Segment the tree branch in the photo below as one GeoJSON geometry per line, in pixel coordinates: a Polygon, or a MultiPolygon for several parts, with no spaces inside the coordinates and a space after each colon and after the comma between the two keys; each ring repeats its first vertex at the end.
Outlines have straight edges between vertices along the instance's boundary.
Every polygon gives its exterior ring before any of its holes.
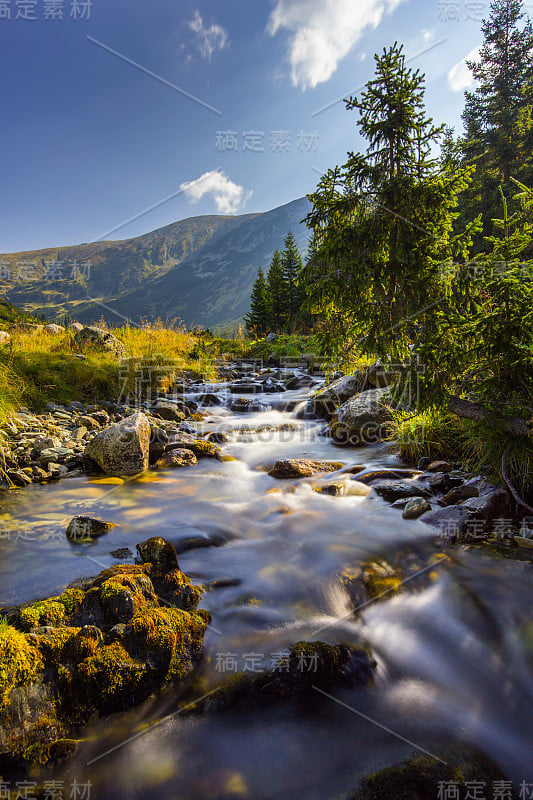
{"type": "Polygon", "coordinates": [[[520,436],[531,437],[533,430],[531,422],[520,418],[495,414],[491,412],[481,405],[461,398],[457,396],[453,396],[449,398],[448,406],[448,410],[460,417],[466,419],[487,424],[487,425],[515,436],[520,436]]]}

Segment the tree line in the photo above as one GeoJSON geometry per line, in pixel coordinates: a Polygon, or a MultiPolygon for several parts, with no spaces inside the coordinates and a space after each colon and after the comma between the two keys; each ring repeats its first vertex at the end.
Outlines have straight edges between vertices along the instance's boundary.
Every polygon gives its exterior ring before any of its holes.
{"type": "Polygon", "coordinates": [[[308,313],[302,308],[306,298],[305,291],[301,282],[302,258],[293,233],[289,231],[285,237],[283,250],[274,252],[266,277],[261,267],[259,268],[257,278],[252,287],[249,312],[245,318],[247,329],[257,335],[273,332],[277,333],[299,331],[308,324],[308,313]]]}

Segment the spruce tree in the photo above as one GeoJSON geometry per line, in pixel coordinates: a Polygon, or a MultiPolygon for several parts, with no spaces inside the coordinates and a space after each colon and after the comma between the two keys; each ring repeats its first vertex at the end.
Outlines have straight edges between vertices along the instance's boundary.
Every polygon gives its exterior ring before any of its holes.
{"type": "Polygon", "coordinates": [[[269,320],[269,314],[267,298],[267,289],[263,271],[261,267],[259,267],[256,281],[254,282],[251,293],[250,302],[250,311],[245,317],[246,326],[248,330],[257,334],[261,334],[268,328],[269,320]]]}
{"type": "Polygon", "coordinates": [[[517,176],[524,161],[531,158],[530,146],[526,151],[532,125],[533,95],[533,27],[523,8],[522,0],[493,0],[490,17],[482,23],[483,42],[478,60],[466,62],[478,84],[474,91],[465,93],[466,105],[463,115],[466,131],[466,151],[470,157],[478,160],[483,167],[497,170],[504,184],[509,182],[511,175],[517,176]]]}
{"type": "Polygon", "coordinates": [[[279,332],[283,330],[288,318],[288,289],[283,269],[282,258],[279,250],[275,250],[267,276],[268,325],[272,331],[279,332]]]}
{"type": "Polygon", "coordinates": [[[376,57],[376,77],[368,83],[361,97],[346,100],[347,108],[359,111],[358,129],[369,144],[365,154],[350,153],[346,165],[329,170],[320,181],[317,191],[309,197],[314,206],[306,221],[313,232],[313,255],[304,270],[306,292],[311,310],[322,315],[325,322],[321,343],[331,354],[340,354],[350,348],[404,360],[422,338],[427,338],[437,324],[436,311],[446,292],[442,263],[468,244],[469,232],[452,243],[451,229],[459,192],[467,186],[469,170],[438,169],[430,154],[432,146],[439,141],[442,132],[424,112],[424,75],[407,68],[402,48],[396,44],[376,57]]]}
{"type": "Polygon", "coordinates": [[[297,319],[301,306],[303,298],[301,289],[299,283],[299,277],[302,267],[302,258],[293,233],[289,231],[284,241],[285,248],[282,253],[282,266],[284,278],[288,293],[287,300],[287,304],[288,326],[294,324],[297,319]]]}

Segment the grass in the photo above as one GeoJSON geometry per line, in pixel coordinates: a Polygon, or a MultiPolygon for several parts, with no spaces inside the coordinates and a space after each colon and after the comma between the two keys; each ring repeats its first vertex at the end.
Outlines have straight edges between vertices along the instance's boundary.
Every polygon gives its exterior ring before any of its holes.
{"type": "Polygon", "coordinates": [[[429,457],[433,460],[459,461],[468,469],[476,473],[482,473],[492,480],[503,483],[502,468],[502,456],[508,446],[513,442],[513,446],[508,459],[509,474],[513,483],[519,492],[528,497],[533,490],[533,443],[522,437],[512,440],[509,436],[475,423],[460,419],[437,408],[430,408],[414,414],[398,411],[393,412],[390,439],[397,443],[400,457],[408,463],[415,464],[423,457],[429,457]]]}
{"type": "Polygon", "coordinates": [[[26,405],[37,411],[42,410],[48,402],[66,404],[73,400],[93,402],[133,395],[141,384],[152,391],[168,391],[181,373],[212,379],[216,377],[215,361],[210,354],[197,351],[199,338],[180,328],[164,328],[160,323],[139,328],[125,327],[110,331],[125,344],[129,357],[127,361],[119,364],[111,354],[95,350],[84,352],[85,360],[77,358],[72,333],[68,331],[60,336],[41,332],[28,332],[11,329],[11,343],[0,347],[0,425],[19,405],[26,405]]]}

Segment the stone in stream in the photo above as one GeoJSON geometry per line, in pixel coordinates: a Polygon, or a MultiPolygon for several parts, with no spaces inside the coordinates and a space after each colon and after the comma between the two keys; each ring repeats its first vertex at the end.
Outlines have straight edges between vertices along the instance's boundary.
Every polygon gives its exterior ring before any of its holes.
{"type": "Polygon", "coordinates": [[[180,423],[190,416],[190,412],[189,409],[176,403],[158,400],[156,404],[152,409],[152,413],[164,420],[180,423]]]}
{"type": "Polygon", "coordinates": [[[214,458],[220,458],[221,452],[220,448],[211,442],[194,436],[194,434],[182,433],[178,433],[170,438],[168,443],[165,447],[165,453],[172,450],[180,448],[186,449],[192,451],[197,458],[207,457],[214,458]]]}
{"type": "Polygon", "coordinates": [[[410,481],[383,480],[372,484],[372,487],[378,495],[388,502],[393,502],[399,499],[421,497],[431,497],[430,492],[420,482],[410,481]]]}
{"type": "Polygon", "coordinates": [[[75,542],[79,542],[101,537],[106,534],[115,527],[114,523],[109,522],[95,518],[86,516],[76,516],[70,521],[66,531],[66,535],[69,540],[75,542]]]}
{"type": "Polygon", "coordinates": [[[114,423],[96,435],[87,445],[84,452],[85,457],[96,463],[106,474],[133,475],[143,472],[148,468],[151,431],[149,420],[143,413],[137,412],[119,422],[114,423]]]}
{"type": "Polygon", "coordinates": [[[102,572],[96,577],[75,582],[60,595],[2,611],[8,619],[0,628],[0,647],[3,668],[0,672],[0,757],[7,757],[23,764],[45,764],[56,759],[60,742],[76,736],[89,719],[131,709],[165,686],[173,686],[180,692],[202,656],[204,634],[211,617],[207,611],[195,610],[202,594],[179,569],[172,544],[159,539],[140,545],[140,552],[154,559],[139,565],[117,565],[102,572]]]}
{"type": "Polygon", "coordinates": [[[455,505],[462,501],[477,497],[479,496],[479,491],[476,486],[466,485],[451,489],[439,502],[446,506],[455,505]]]}
{"type": "Polygon", "coordinates": [[[322,417],[329,420],[334,414],[336,409],[350,398],[357,394],[363,389],[365,380],[364,372],[360,371],[355,374],[342,377],[317,392],[306,404],[304,414],[314,416],[322,417]]]}
{"type": "Polygon", "coordinates": [[[408,501],[403,508],[402,517],[406,520],[414,520],[419,518],[423,514],[431,510],[431,506],[427,500],[427,499],[421,497],[419,498],[414,498],[408,501]]]}
{"type": "Polygon", "coordinates": [[[334,472],[340,470],[344,465],[338,462],[333,462],[304,459],[282,459],[276,461],[268,474],[272,477],[282,479],[306,478],[324,472],[334,472]]]}
{"type": "Polygon", "coordinates": [[[390,389],[384,388],[364,391],[352,397],[339,407],[330,424],[330,431],[333,438],[339,444],[358,446],[370,445],[382,440],[386,435],[387,423],[390,418],[390,411],[388,405],[391,401],[390,389]]]}
{"type": "Polygon", "coordinates": [[[155,465],[157,469],[164,469],[185,467],[197,464],[197,457],[190,449],[176,448],[174,449],[165,451],[161,458],[157,461],[155,465]]]}

